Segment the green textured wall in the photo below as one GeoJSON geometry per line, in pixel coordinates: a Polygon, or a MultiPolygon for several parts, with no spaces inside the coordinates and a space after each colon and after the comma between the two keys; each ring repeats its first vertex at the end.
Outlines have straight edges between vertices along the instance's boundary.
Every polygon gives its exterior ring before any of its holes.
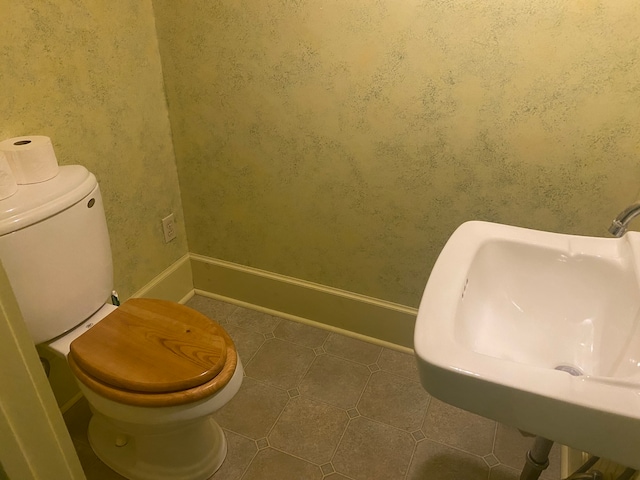
{"type": "Polygon", "coordinates": [[[480,219],[568,233],[603,235],[616,212],[634,199],[640,183],[640,6],[636,0],[599,1],[589,0],[482,1],[336,0],[189,1],[153,0],[188,234],[190,251],[413,306],[417,304],[435,257],[452,231],[465,220],[480,219]]]}
{"type": "Polygon", "coordinates": [[[101,185],[111,237],[114,259],[115,287],[126,298],[187,252],[181,201],[173,150],[151,2],[108,2],[97,0],[74,1],[70,0],[13,2],[0,0],[4,19],[0,42],[0,140],[21,135],[43,134],[51,137],[60,164],[82,164],[96,175],[101,185]],[[178,239],[168,244],[164,243],[160,219],[171,211],[176,214],[178,239]]]}

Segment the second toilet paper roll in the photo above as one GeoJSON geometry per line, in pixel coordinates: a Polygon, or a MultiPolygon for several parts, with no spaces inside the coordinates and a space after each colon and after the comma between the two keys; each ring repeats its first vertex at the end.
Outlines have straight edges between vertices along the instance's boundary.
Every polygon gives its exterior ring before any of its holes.
{"type": "Polygon", "coordinates": [[[43,182],[57,176],[59,167],[50,138],[45,136],[24,136],[13,138],[0,142],[0,151],[4,152],[17,184],[27,184],[43,182]]]}
{"type": "Polygon", "coordinates": [[[7,198],[13,195],[17,191],[18,187],[5,155],[4,153],[0,151],[0,200],[7,198]]]}

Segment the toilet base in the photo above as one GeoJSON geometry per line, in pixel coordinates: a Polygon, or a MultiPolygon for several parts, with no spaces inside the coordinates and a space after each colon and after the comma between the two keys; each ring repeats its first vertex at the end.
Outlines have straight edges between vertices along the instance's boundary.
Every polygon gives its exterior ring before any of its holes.
{"type": "Polygon", "coordinates": [[[218,424],[209,416],[185,424],[154,426],[133,425],[108,419],[96,411],[91,419],[89,426],[88,435],[92,449],[101,461],[118,473],[130,480],[205,480],[214,474],[223,463],[227,452],[227,443],[224,433],[218,424]]]}

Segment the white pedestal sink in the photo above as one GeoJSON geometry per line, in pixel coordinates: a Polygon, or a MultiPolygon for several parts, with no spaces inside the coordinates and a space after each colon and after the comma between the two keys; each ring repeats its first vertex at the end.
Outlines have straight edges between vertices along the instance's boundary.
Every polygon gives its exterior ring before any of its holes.
{"type": "Polygon", "coordinates": [[[468,222],[458,228],[444,247],[432,271],[420,305],[415,330],[414,346],[424,389],[445,402],[572,447],[592,453],[630,467],[640,468],[640,233],[630,232],[621,238],[599,238],[557,234],[483,222],[468,222]]]}

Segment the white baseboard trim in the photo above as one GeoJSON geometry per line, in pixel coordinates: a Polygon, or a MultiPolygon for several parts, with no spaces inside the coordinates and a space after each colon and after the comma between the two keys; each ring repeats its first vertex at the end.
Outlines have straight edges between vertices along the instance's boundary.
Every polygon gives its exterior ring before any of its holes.
{"type": "Polygon", "coordinates": [[[235,299],[211,293],[203,290],[195,289],[194,293],[199,295],[246,308],[262,312],[271,315],[276,316],[340,334],[361,340],[405,353],[413,354],[414,352],[412,348],[407,347],[388,342],[380,339],[371,337],[330,325],[311,320],[279,311],[274,310],[257,305],[252,304],[235,299]]]}
{"type": "Polygon", "coordinates": [[[396,348],[400,346],[410,350],[413,345],[413,332],[417,309],[295,278],[196,254],[190,254],[193,282],[196,293],[303,322],[313,324],[396,348]]]}
{"type": "Polygon", "coordinates": [[[72,397],[65,403],[61,406],[59,408],[60,412],[63,414],[65,413],[72,407],[80,400],[83,398],[83,397],[82,393],[78,390],[76,394],[72,397]]]}
{"type": "Polygon", "coordinates": [[[190,255],[187,253],[154,278],[147,284],[130,297],[135,298],[144,297],[175,301],[175,302],[184,303],[193,296],[193,277],[191,268],[190,255]]]}
{"type": "Polygon", "coordinates": [[[135,293],[131,297],[157,298],[184,303],[196,293],[305,323],[309,323],[345,334],[393,347],[413,348],[413,332],[417,309],[351,292],[259,269],[188,252],[135,293]]]}

